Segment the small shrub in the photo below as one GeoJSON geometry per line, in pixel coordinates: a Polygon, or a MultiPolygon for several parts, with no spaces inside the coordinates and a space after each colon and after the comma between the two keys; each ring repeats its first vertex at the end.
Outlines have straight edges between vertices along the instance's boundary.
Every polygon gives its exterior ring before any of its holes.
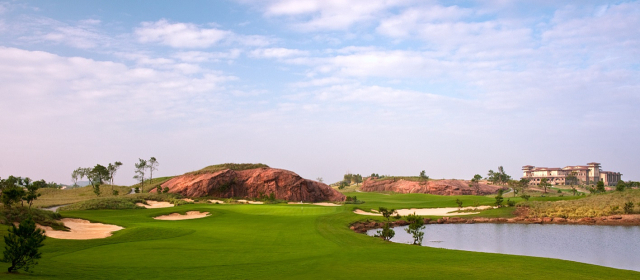
{"type": "Polygon", "coordinates": [[[163,190],[164,195],[165,194],[169,192],[169,188],[167,187],[166,186],[163,190]]]}
{"type": "Polygon", "coordinates": [[[495,206],[500,207],[502,207],[503,199],[502,195],[500,193],[499,195],[495,197],[495,206]]]}
{"type": "Polygon", "coordinates": [[[514,207],[516,203],[515,201],[510,201],[510,199],[508,199],[506,203],[507,203],[507,206],[512,207],[514,207]]]}
{"type": "Polygon", "coordinates": [[[624,212],[625,214],[629,214],[633,213],[634,207],[634,203],[632,202],[627,202],[626,204],[625,202],[624,208],[624,212]]]}
{"type": "Polygon", "coordinates": [[[385,224],[382,229],[377,231],[376,237],[381,237],[383,240],[388,241],[395,236],[395,231],[390,227],[389,223],[385,223],[385,224]]]}
{"type": "Polygon", "coordinates": [[[458,208],[462,208],[463,203],[460,199],[456,199],[456,203],[458,206],[458,208]]]}
{"type": "Polygon", "coordinates": [[[562,190],[558,189],[557,192],[558,193],[562,193],[562,190]]]}
{"type": "Polygon", "coordinates": [[[117,190],[112,190],[112,195],[117,196],[119,195],[119,191],[117,190]]]}

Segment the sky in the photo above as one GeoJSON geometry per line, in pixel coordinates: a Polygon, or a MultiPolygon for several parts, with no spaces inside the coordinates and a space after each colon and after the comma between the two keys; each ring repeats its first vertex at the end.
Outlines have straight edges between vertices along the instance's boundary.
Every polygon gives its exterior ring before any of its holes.
{"type": "Polygon", "coordinates": [[[115,176],[115,184],[134,184],[134,163],[140,159],[157,158],[159,166],[153,177],[177,175],[218,163],[265,163],[272,167],[291,170],[306,178],[336,182],[346,173],[393,175],[418,175],[422,169],[432,178],[468,179],[503,165],[508,174],[519,179],[522,165],[554,167],[600,162],[604,171],[621,171],[623,180],[640,180],[640,2],[636,1],[449,1],[377,0],[98,1],[82,0],[50,1],[0,1],[0,178],[12,175],[70,184],[73,169],[120,161],[124,164],[115,176]]]}

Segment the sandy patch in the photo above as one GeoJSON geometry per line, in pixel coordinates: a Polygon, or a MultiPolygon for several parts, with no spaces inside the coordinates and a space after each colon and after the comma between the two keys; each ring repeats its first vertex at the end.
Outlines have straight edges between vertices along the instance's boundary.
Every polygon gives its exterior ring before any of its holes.
{"type": "Polygon", "coordinates": [[[211,199],[213,200],[207,200],[210,202],[214,204],[225,204],[225,202],[220,200],[215,200],[211,199]]]}
{"type": "Polygon", "coordinates": [[[210,215],[209,212],[191,211],[189,211],[185,214],[173,213],[171,214],[154,217],[154,219],[159,220],[182,220],[193,219],[202,218],[206,217],[210,215]]]}
{"type": "Polygon", "coordinates": [[[136,203],[136,205],[147,208],[163,208],[174,207],[174,205],[168,202],[161,202],[157,201],[147,200],[146,202],[147,204],[140,203],[136,203]]]}
{"type": "Polygon", "coordinates": [[[247,203],[250,204],[264,204],[264,202],[256,201],[240,200],[236,200],[239,202],[247,204],[247,203]]]}
{"type": "Polygon", "coordinates": [[[343,206],[339,204],[329,203],[323,202],[321,203],[313,203],[313,205],[324,206],[343,206]]]}
{"type": "Polygon", "coordinates": [[[194,202],[194,200],[189,198],[184,198],[181,200],[188,202],[194,202]]]}
{"type": "Polygon", "coordinates": [[[288,202],[288,204],[308,204],[310,203],[298,202],[288,202]]]}
{"type": "Polygon", "coordinates": [[[52,238],[61,239],[69,239],[80,240],[104,238],[111,236],[113,232],[123,229],[123,227],[113,225],[98,223],[92,223],[86,220],[67,218],[61,220],[71,231],[61,231],[53,230],[51,227],[38,225],[39,228],[45,230],[45,235],[52,238]]]}
{"type": "MultiPolygon", "coordinates": [[[[449,207],[447,208],[428,208],[418,209],[414,208],[408,209],[399,209],[395,211],[401,216],[405,216],[416,213],[414,214],[421,216],[451,216],[464,215],[477,214],[480,212],[477,212],[451,213],[460,209],[453,207],[449,207]]],[[[383,214],[368,212],[358,209],[354,211],[354,213],[362,215],[380,216],[383,214]]],[[[466,207],[460,210],[482,210],[494,208],[491,206],[480,206],[478,207],[466,207]]]]}

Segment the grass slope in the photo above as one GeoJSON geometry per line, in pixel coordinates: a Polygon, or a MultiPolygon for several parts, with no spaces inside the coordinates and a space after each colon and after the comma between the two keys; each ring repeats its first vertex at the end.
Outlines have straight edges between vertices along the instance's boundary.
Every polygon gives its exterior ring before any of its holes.
{"type": "Polygon", "coordinates": [[[224,163],[226,164],[211,165],[199,170],[187,173],[188,174],[193,174],[193,175],[213,173],[223,170],[228,169],[237,171],[253,169],[260,168],[268,168],[269,166],[264,164],[258,163],[243,163],[239,164],[233,163],[224,163]]]}
{"type": "MultiPolygon", "coordinates": [[[[348,224],[363,217],[350,212],[357,206],[329,207],[306,205],[236,205],[190,204],[173,208],[116,210],[64,211],[62,215],[124,226],[125,230],[119,231],[107,239],[82,241],[47,239],[43,248],[43,258],[33,274],[10,275],[1,273],[3,279],[185,279],[399,279],[484,279],[507,278],[532,279],[640,279],[640,273],[566,261],[541,258],[469,252],[390,243],[348,230],[348,224]],[[178,221],[159,221],[151,218],[158,215],[192,210],[207,211],[213,215],[202,219],[178,221]]],[[[367,202],[360,208],[390,207],[394,208],[455,206],[455,197],[447,197],[418,194],[393,195],[354,193],[367,202]]],[[[466,202],[489,202],[490,198],[463,196],[466,202]]],[[[0,226],[0,234],[6,234],[6,226],[0,226]]],[[[0,269],[5,271],[8,266],[2,263],[0,269]]]]}

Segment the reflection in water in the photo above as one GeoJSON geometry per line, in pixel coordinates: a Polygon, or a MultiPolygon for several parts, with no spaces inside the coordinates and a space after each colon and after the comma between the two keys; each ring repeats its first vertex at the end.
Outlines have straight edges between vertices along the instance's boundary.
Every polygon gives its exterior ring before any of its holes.
{"type": "MultiPolygon", "coordinates": [[[[640,271],[640,238],[640,226],[610,226],[511,224],[442,224],[442,225],[426,225],[423,246],[471,251],[545,257],[569,260],[611,267],[640,271]]],[[[404,231],[404,227],[396,227],[393,242],[406,243],[412,243],[412,237],[404,231]]],[[[371,229],[367,234],[373,235],[377,232],[371,229]]]]}

